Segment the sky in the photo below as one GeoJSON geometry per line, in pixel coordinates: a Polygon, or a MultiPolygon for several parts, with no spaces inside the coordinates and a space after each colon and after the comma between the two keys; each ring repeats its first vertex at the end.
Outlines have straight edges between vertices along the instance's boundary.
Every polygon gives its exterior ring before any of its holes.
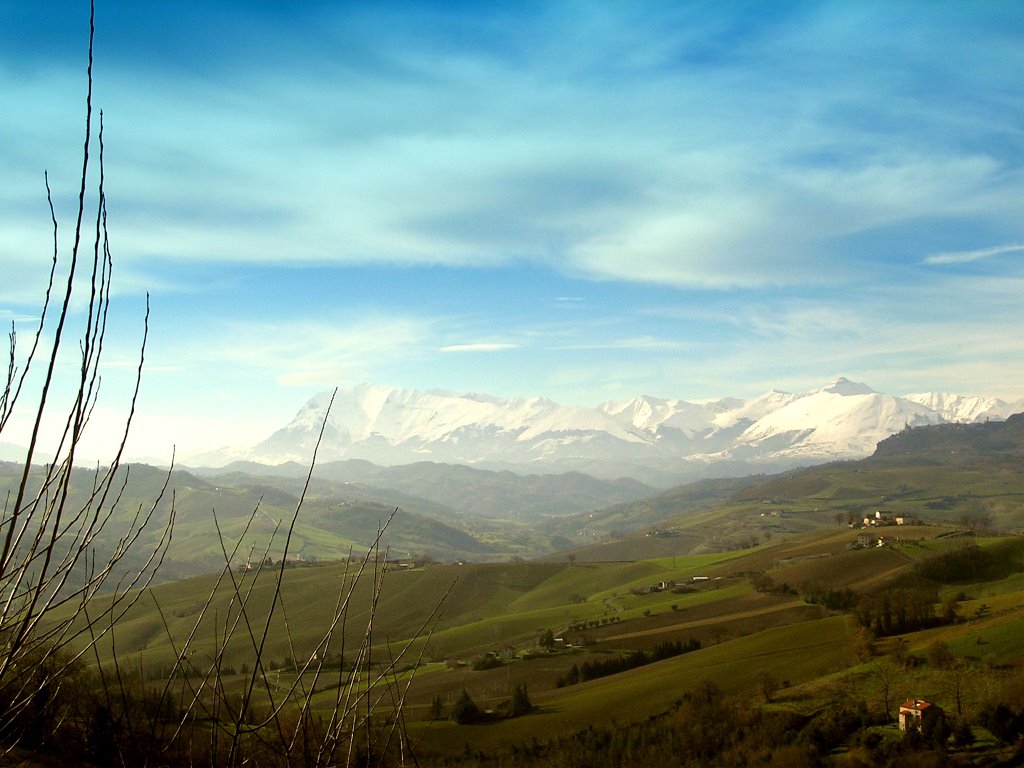
{"type": "MultiPolygon", "coordinates": [[[[114,434],[127,409],[149,293],[150,329],[130,452],[154,459],[255,442],[287,422],[315,392],[362,382],[592,405],[642,394],[691,400],[812,389],[843,375],[894,395],[932,390],[1020,399],[1024,387],[1024,5],[1012,2],[240,2],[145,3],[97,0],[93,102],[104,113],[104,179],[114,271],[102,395],[93,419],[95,445],[114,434]]],[[[62,255],[69,243],[82,159],[89,4],[0,2],[0,323],[14,323],[22,353],[38,317],[53,245],[43,172],[53,189],[62,255]]],[[[0,439],[18,443],[29,416],[19,411],[0,439]]],[[[66,355],[57,376],[61,384],[73,378],[75,359],[66,355]]]]}

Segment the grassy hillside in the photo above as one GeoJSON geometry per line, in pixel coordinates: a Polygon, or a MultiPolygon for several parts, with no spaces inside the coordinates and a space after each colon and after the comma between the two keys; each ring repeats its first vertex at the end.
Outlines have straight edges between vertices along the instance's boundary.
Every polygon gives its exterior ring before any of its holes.
{"type": "MultiPolygon", "coordinates": [[[[330,560],[365,551],[373,541],[379,524],[399,508],[382,541],[394,556],[426,556],[442,560],[498,560],[572,549],[577,561],[635,560],[739,551],[780,538],[833,527],[883,510],[935,523],[970,523],[977,528],[1011,531],[1024,529],[1024,442],[1019,418],[1002,423],[932,427],[908,430],[882,442],[875,457],[857,462],[843,462],[767,477],[703,481],[638,500],[597,509],[598,505],[645,492],[647,487],[628,481],[604,482],[583,475],[525,476],[424,463],[386,469],[363,462],[342,462],[317,468],[293,537],[291,555],[307,560],[330,560]],[[394,483],[395,489],[366,485],[363,481],[394,483]],[[564,516],[583,507],[587,513],[564,516]]],[[[242,465],[206,478],[175,470],[155,518],[165,520],[173,496],[178,525],[160,577],[167,580],[218,570],[223,560],[213,512],[228,543],[240,542],[238,558],[280,557],[283,545],[278,526],[291,517],[302,491],[303,469],[295,464],[268,469],[242,465]]],[[[152,504],[167,478],[164,471],[141,465],[128,467],[118,515],[98,547],[114,547],[130,516],[152,504]]],[[[71,494],[74,505],[82,503],[91,485],[91,474],[79,471],[71,494]]],[[[0,463],[0,493],[12,488],[18,465],[0,463]]],[[[156,526],[140,543],[152,545],[157,535],[156,526]]],[[[142,562],[128,557],[126,568],[138,568],[142,562]]]]}
{"type": "Polygon", "coordinates": [[[752,477],[703,480],[673,488],[633,502],[605,505],[600,509],[558,520],[549,520],[543,528],[546,533],[562,543],[563,548],[586,546],[609,537],[618,538],[624,534],[654,525],[668,519],[694,514],[724,504],[738,491],[760,481],[760,477],[752,477]]]}
{"type": "MultiPolygon", "coordinates": [[[[955,526],[908,526],[886,547],[857,548],[858,531],[833,524],[832,528],[765,542],[745,550],[617,562],[554,561],[430,566],[385,572],[373,619],[373,658],[384,660],[404,652],[401,677],[407,732],[422,761],[461,760],[466,750],[490,754],[594,727],[619,731],[627,724],[665,716],[710,679],[723,693],[757,701],[763,678],[777,681],[777,704],[804,723],[817,723],[838,689],[853,700],[861,698],[877,719],[879,669],[889,669],[891,647],[899,640],[920,666],[897,669],[901,695],[927,696],[953,709],[947,672],[924,662],[939,641],[973,670],[967,693],[976,717],[999,686],[1002,665],[1019,664],[1024,651],[1024,541],[1016,538],[955,536],[955,526]],[[955,620],[864,640],[857,608],[831,608],[817,601],[823,586],[866,600],[909,586],[931,594],[929,613],[938,621],[951,598],[955,620]],[[574,667],[653,650],[674,643],[696,644],[697,650],[589,681],[564,685],[574,667]],[[462,726],[447,718],[464,690],[484,712],[484,723],[462,726]],[[506,717],[517,687],[525,685],[536,709],[523,717],[506,717]],[[547,632],[558,640],[549,651],[538,644],[547,632]],[[432,628],[429,638],[412,639],[426,621],[432,628]],[[433,623],[428,621],[441,595],[446,595],[433,623]]],[[[116,645],[121,666],[156,682],[183,653],[198,670],[211,664],[218,636],[238,612],[231,596],[249,592],[248,613],[258,629],[274,598],[274,579],[239,573],[240,592],[215,587],[211,576],[158,586],[119,622],[112,637],[99,642],[100,656],[109,659],[116,645]]],[[[372,578],[354,579],[351,565],[327,563],[286,569],[264,656],[273,693],[306,679],[296,672],[319,651],[336,604],[356,580],[344,628],[339,626],[326,650],[332,658],[356,647],[366,630],[373,590],[372,578]]],[[[245,677],[235,673],[256,663],[243,635],[224,652],[224,691],[241,690],[245,677]]],[[[328,718],[338,696],[339,671],[317,679],[310,703],[314,712],[328,718]]]]}
{"type": "Polygon", "coordinates": [[[558,530],[567,549],[574,546],[579,560],[643,558],[745,549],[775,539],[858,522],[880,510],[933,524],[961,524],[986,530],[1024,531],[1024,415],[1001,422],[972,425],[944,425],[906,430],[881,442],[875,455],[862,461],[839,462],[773,475],[684,486],[645,500],[616,506],[594,514],[560,521],[558,530]]]}
{"type": "MultiPolygon", "coordinates": [[[[641,733],[653,768],[697,714],[700,696],[714,698],[718,721],[744,722],[719,743],[747,755],[773,731],[800,745],[796,765],[905,764],[906,749],[935,751],[932,764],[1001,764],[1014,742],[1015,717],[1024,725],[1024,698],[1011,689],[1024,655],[1024,539],[994,530],[1013,519],[1018,477],[1012,462],[957,455],[957,462],[941,467],[930,461],[902,463],[884,455],[865,462],[830,465],[735,486],[719,504],[711,501],[725,486],[664,495],[655,505],[690,504],[684,512],[641,531],[541,560],[400,567],[381,558],[358,577],[359,563],[307,561],[156,585],[97,642],[98,664],[109,672],[113,660],[151,687],[182,686],[219,666],[218,683],[190,695],[229,703],[250,690],[254,707],[297,707],[304,693],[311,717],[329,719],[342,696],[369,688],[384,669],[391,669],[382,696],[364,705],[385,724],[401,697],[405,732],[423,763],[480,764],[485,752],[500,766],[513,749],[541,765],[600,764],[596,745],[616,743],[633,750],[641,733]],[[962,740],[909,745],[892,725],[899,698],[928,698],[950,713],[962,740]],[[861,529],[847,523],[879,510],[907,515],[904,525],[861,529]],[[452,720],[467,695],[478,710],[472,724],[452,720]],[[528,713],[513,704],[527,691],[534,708],[528,713]],[[578,743],[582,732],[604,734],[592,742],[578,743]]],[[[309,502],[311,528],[303,518],[296,527],[296,551],[359,535],[381,511],[365,500],[344,503],[314,496],[309,502]]],[[[495,552],[465,530],[439,531],[431,518],[398,516],[402,541],[418,544],[441,539],[454,549],[495,552]]],[[[202,505],[211,491],[207,481],[175,476],[183,520],[196,527],[184,540],[198,552],[204,543],[202,505]]],[[[217,514],[226,529],[247,517],[243,487],[213,486],[227,503],[217,514]]],[[[274,485],[264,488],[266,508],[285,509],[295,496],[274,485]]],[[[267,515],[255,533],[266,536],[276,523],[267,515]]],[[[721,766],[739,760],[720,751],[721,766]]]]}
{"type": "MultiPolygon", "coordinates": [[[[280,560],[284,545],[284,532],[299,503],[302,482],[286,478],[278,484],[255,482],[249,476],[207,480],[179,470],[171,473],[144,465],[130,465],[120,470],[112,492],[101,506],[104,511],[114,506],[114,513],[103,534],[93,542],[100,553],[114,548],[136,514],[148,512],[156,504],[153,524],[143,532],[138,544],[122,563],[126,573],[141,567],[143,555],[155,544],[173,505],[176,522],[173,538],[159,576],[163,581],[216,571],[224,564],[221,537],[228,548],[239,545],[233,559],[235,564],[267,556],[280,560]]],[[[359,490],[349,493],[344,486],[314,489],[305,501],[292,538],[289,556],[307,561],[340,559],[352,552],[363,553],[373,544],[379,526],[390,518],[398,505],[369,499],[359,490]]],[[[531,548],[534,542],[514,531],[507,537],[491,529],[478,530],[458,524],[458,514],[449,515],[456,523],[445,523],[435,517],[417,514],[402,508],[393,516],[381,543],[394,557],[427,556],[444,560],[505,558],[531,548]]],[[[88,502],[95,474],[85,469],[75,471],[67,508],[77,510],[88,502]]],[[[19,465],[0,462],[0,494],[7,494],[18,480],[19,465]]],[[[438,506],[422,503],[434,514],[438,506]]]]}
{"type": "MultiPolygon", "coordinates": [[[[792,682],[808,681],[847,665],[851,659],[849,647],[850,623],[843,617],[831,617],[803,624],[774,628],[702,650],[568,688],[543,691],[532,696],[539,710],[534,714],[481,727],[460,726],[447,721],[422,723],[412,731],[423,753],[449,755],[463,751],[467,742],[472,749],[490,751],[528,743],[538,734],[570,733],[593,726],[609,725],[614,722],[637,721],[666,711],[687,691],[696,689],[703,680],[712,680],[726,691],[735,692],[755,688],[758,673],[771,670],[792,682]]],[[[464,682],[473,699],[493,706],[510,696],[516,683],[507,671],[503,681],[496,683],[501,674],[464,682]]],[[[542,676],[551,669],[540,668],[537,673],[526,669],[518,680],[527,682],[531,691],[542,689],[542,676]]],[[[543,662],[526,662],[523,667],[538,666],[543,662]]],[[[416,685],[428,683],[425,675],[416,685]]]]}

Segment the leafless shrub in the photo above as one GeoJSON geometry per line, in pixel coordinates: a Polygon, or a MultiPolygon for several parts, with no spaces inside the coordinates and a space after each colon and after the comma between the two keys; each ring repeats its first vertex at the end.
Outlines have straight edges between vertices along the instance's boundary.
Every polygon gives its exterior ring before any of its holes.
{"type": "Polygon", "coordinates": [[[104,187],[102,114],[97,137],[93,136],[92,83],[92,32],[90,28],[88,87],[82,169],[73,233],[63,250],[48,177],[45,184],[52,223],[53,249],[48,284],[27,352],[19,358],[17,329],[11,323],[7,371],[0,400],[0,435],[10,428],[12,415],[21,407],[30,415],[31,429],[15,488],[4,498],[0,530],[0,749],[9,749],[25,741],[29,724],[42,707],[59,720],[63,715],[56,703],[58,692],[78,660],[99,635],[139,599],[164,557],[173,526],[173,503],[156,544],[142,557],[143,567],[127,571],[119,567],[136,545],[144,528],[153,523],[164,491],[149,505],[129,514],[129,523],[115,532],[110,529],[129,475],[120,463],[136,404],[148,329],[148,300],[134,389],[122,436],[109,465],[92,471],[91,487],[84,501],[72,499],[71,486],[76,457],[100,391],[100,371],[110,299],[111,258],[104,187]],[[53,402],[58,361],[73,339],[78,343],[76,386],[72,404],[64,410],[53,402]],[[44,418],[57,410],[63,426],[52,462],[36,464],[44,418]],[[87,293],[84,324],[76,329],[71,297],[83,287],[87,293]],[[100,615],[85,617],[100,591],[111,593],[100,615]],[[98,179],[92,180],[90,151],[98,149],[98,179]],[[41,384],[29,384],[29,372],[36,370],[41,384]],[[95,211],[90,200],[90,184],[95,184],[95,211]],[[114,543],[100,550],[101,537],[114,543]],[[84,644],[82,632],[90,633],[84,644]]]}
{"type": "MultiPolygon", "coordinates": [[[[280,526],[261,553],[248,552],[248,561],[259,565],[242,575],[232,568],[247,527],[231,547],[220,533],[223,565],[202,609],[196,613],[184,638],[176,637],[155,594],[152,598],[162,618],[166,639],[177,661],[161,685],[155,712],[181,712],[171,725],[165,718],[153,718],[142,741],[162,753],[180,752],[200,734],[208,741],[204,753],[215,766],[251,763],[288,766],[381,765],[396,761],[404,765],[411,752],[401,712],[411,679],[402,680],[399,670],[407,664],[406,654],[428,636],[438,613],[436,608],[396,654],[387,642],[375,646],[374,619],[384,583],[386,554],[379,541],[395,513],[381,524],[372,545],[362,558],[349,557],[338,582],[330,586],[337,594],[333,612],[323,618],[314,647],[303,654],[296,648],[283,589],[290,545],[315,462],[315,452],[302,494],[283,535],[280,526]],[[360,640],[354,648],[346,647],[346,620],[356,608],[356,586],[369,579],[369,598],[368,619],[359,629],[360,640]],[[266,651],[273,621],[282,620],[291,663],[286,670],[270,668],[266,651]],[[225,685],[228,648],[236,658],[240,653],[252,661],[238,688],[225,685]],[[270,609],[258,614],[253,608],[254,597],[261,589],[272,593],[270,609]],[[272,565],[268,555],[277,535],[285,536],[281,560],[272,565]],[[216,634],[212,646],[201,641],[202,628],[212,626],[216,634]],[[328,658],[342,662],[328,667],[328,658]]],[[[249,516],[250,525],[261,512],[258,503],[249,516]]],[[[122,685],[115,667],[113,684],[122,685]]]]}
{"type": "Polygon", "coordinates": [[[314,650],[301,657],[294,645],[283,589],[290,545],[316,460],[315,449],[304,490],[285,531],[275,531],[251,571],[241,575],[232,569],[247,531],[261,510],[257,503],[241,536],[230,543],[218,527],[223,563],[211,592],[201,601],[186,637],[175,636],[150,586],[168,550],[174,522],[173,497],[166,518],[157,519],[172,473],[152,502],[126,514],[121,508],[129,473],[122,460],[141,380],[149,318],[148,300],[129,415],[110,464],[93,470],[85,502],[77,502],[71,486],[77,454],[99,394],[100,369],[110,304],[111,255],[104,184],[102,113],[96,138],[93,134],[92,82],[94,12],[91,8],[83,160],[74,233],[64,255],[48,177],[45,182],[53,230],[53,251],[48,285],[28,350],[20,357],[15,326],[10,329],[7,372],[0,398],[0,436],[17,409],[29,407],[33,425],[16,487],[4,501],[0,529],[0,753],[38,749],[58,740],[85,760],[104,765],[379,765],[412,761],[402,711],[412,678],[403,680],[398,670],[420,663],[404,658],[430,634],[438,609],[400,649],[374,636],[374,620],[384,581],[386,554],[380,540],[392,518],[382,521],[373,544],[362,559],[350,557],[339,584],[333,613],[326,617],[314,650]],[[167,674],[155,677],[127,663],[117,641],[118,622],[141,599],[153,600],[176,660],[167,674]],[[55,404],[53,392],[59,359],[73,339],[79,342],[76,393],[66,412],[55,404]],[[267,661],[268,640],[278,620],[283,622],[293,664],[282,687],[267,661]],[[345,648],[346,628],[359,582],[371,584],[368,617],[355,647],[345,648]],[[37,463],[44,416],[59,411],[64,425],[53,462],[37,463]],[[84,285],[88,294],[83,327],[73,330],[72,294],[84,285]],[[226,661],[229,645],[237,655],[240,645],[248,657],[240,687],[226,661]],[[273,594],[269,611],[254,611],[253,596],[267,587],[273,594]],[[284,537],[280,565],[272,565],[269,556],[276,537],[284,537]],[[214,627],[213,652],[199,642],[200,629],[214,627]],[[340,663],[336,671],[326,663],[331,651],[340,645],[340,663]],[[145,549],[139,537],[156,530],[156,543],[145,549]],[[97,179],[90,178],[92,149],[98,149],[97,179]],[[29,371],[43,368],[39,388],[30,382],[29,371]]]}

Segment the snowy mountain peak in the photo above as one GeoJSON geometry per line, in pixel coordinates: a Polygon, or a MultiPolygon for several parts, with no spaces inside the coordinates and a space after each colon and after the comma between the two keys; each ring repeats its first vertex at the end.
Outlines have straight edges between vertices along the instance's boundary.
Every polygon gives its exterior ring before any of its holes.
{"type": "Polygon", "coordinates": [[[1006,412],[1008,404],[997,398],[989,398],[933,392],[907,395],[906,399],[920,404],[942,415],[943,419],[950,422],[971,423],[993,418],[1004,418],[1011,414],[1006,412]]]}
{"type": "MultiPolygon", "coordinates": [[[[864,384],[842,378],[800,395],[773,390],[753,399],[725,398],[696,402],[641,396],[592,408],[562,405],[542,397],[520,399],[434,390],[422,391],[364,384],[338,390],[326,424],[319,454],[321,460],[359,458],[386,465],[428,461],[550,472],[578,470],[605,477],[629,475],[652,482],[672,483],[701,476],[767,471],[828,460],[868,456],[879,441],[907,426],[1004,418],[1024,408],[1024,400],[1009,405],[998,399],[931,393],[898,397],[881,393],[864,384]]],[[[291,422],[252,448],[226,449],[193,459],[195,464],[221,464],[240,459],[276,464],[288,461],[308,462],[326,413],[331,393],[318,393],[304,405],[291,422]]]]}
{"type": "Polygon", "coordinates": [[[817,391],[846,396],[855,396],[859,395],[876,394],[872,388],[865,384],[852,381],[844,377],[839,378],[817,391]]]}

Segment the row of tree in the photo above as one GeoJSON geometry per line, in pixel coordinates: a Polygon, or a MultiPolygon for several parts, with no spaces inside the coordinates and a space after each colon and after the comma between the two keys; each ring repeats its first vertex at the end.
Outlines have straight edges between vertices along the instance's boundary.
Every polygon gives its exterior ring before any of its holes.
{"type": "Polygon", "coordinates": [[[557,679],[556,686],[560,688],[615,674],[655,662],[701,649],[701,642],[694,638],[685,641],[668,641],[657,644],[652,651],[636,650],[629,653],[611,658],[584,662],[582,665],[574,664],[567,674],[557,679]]]}

